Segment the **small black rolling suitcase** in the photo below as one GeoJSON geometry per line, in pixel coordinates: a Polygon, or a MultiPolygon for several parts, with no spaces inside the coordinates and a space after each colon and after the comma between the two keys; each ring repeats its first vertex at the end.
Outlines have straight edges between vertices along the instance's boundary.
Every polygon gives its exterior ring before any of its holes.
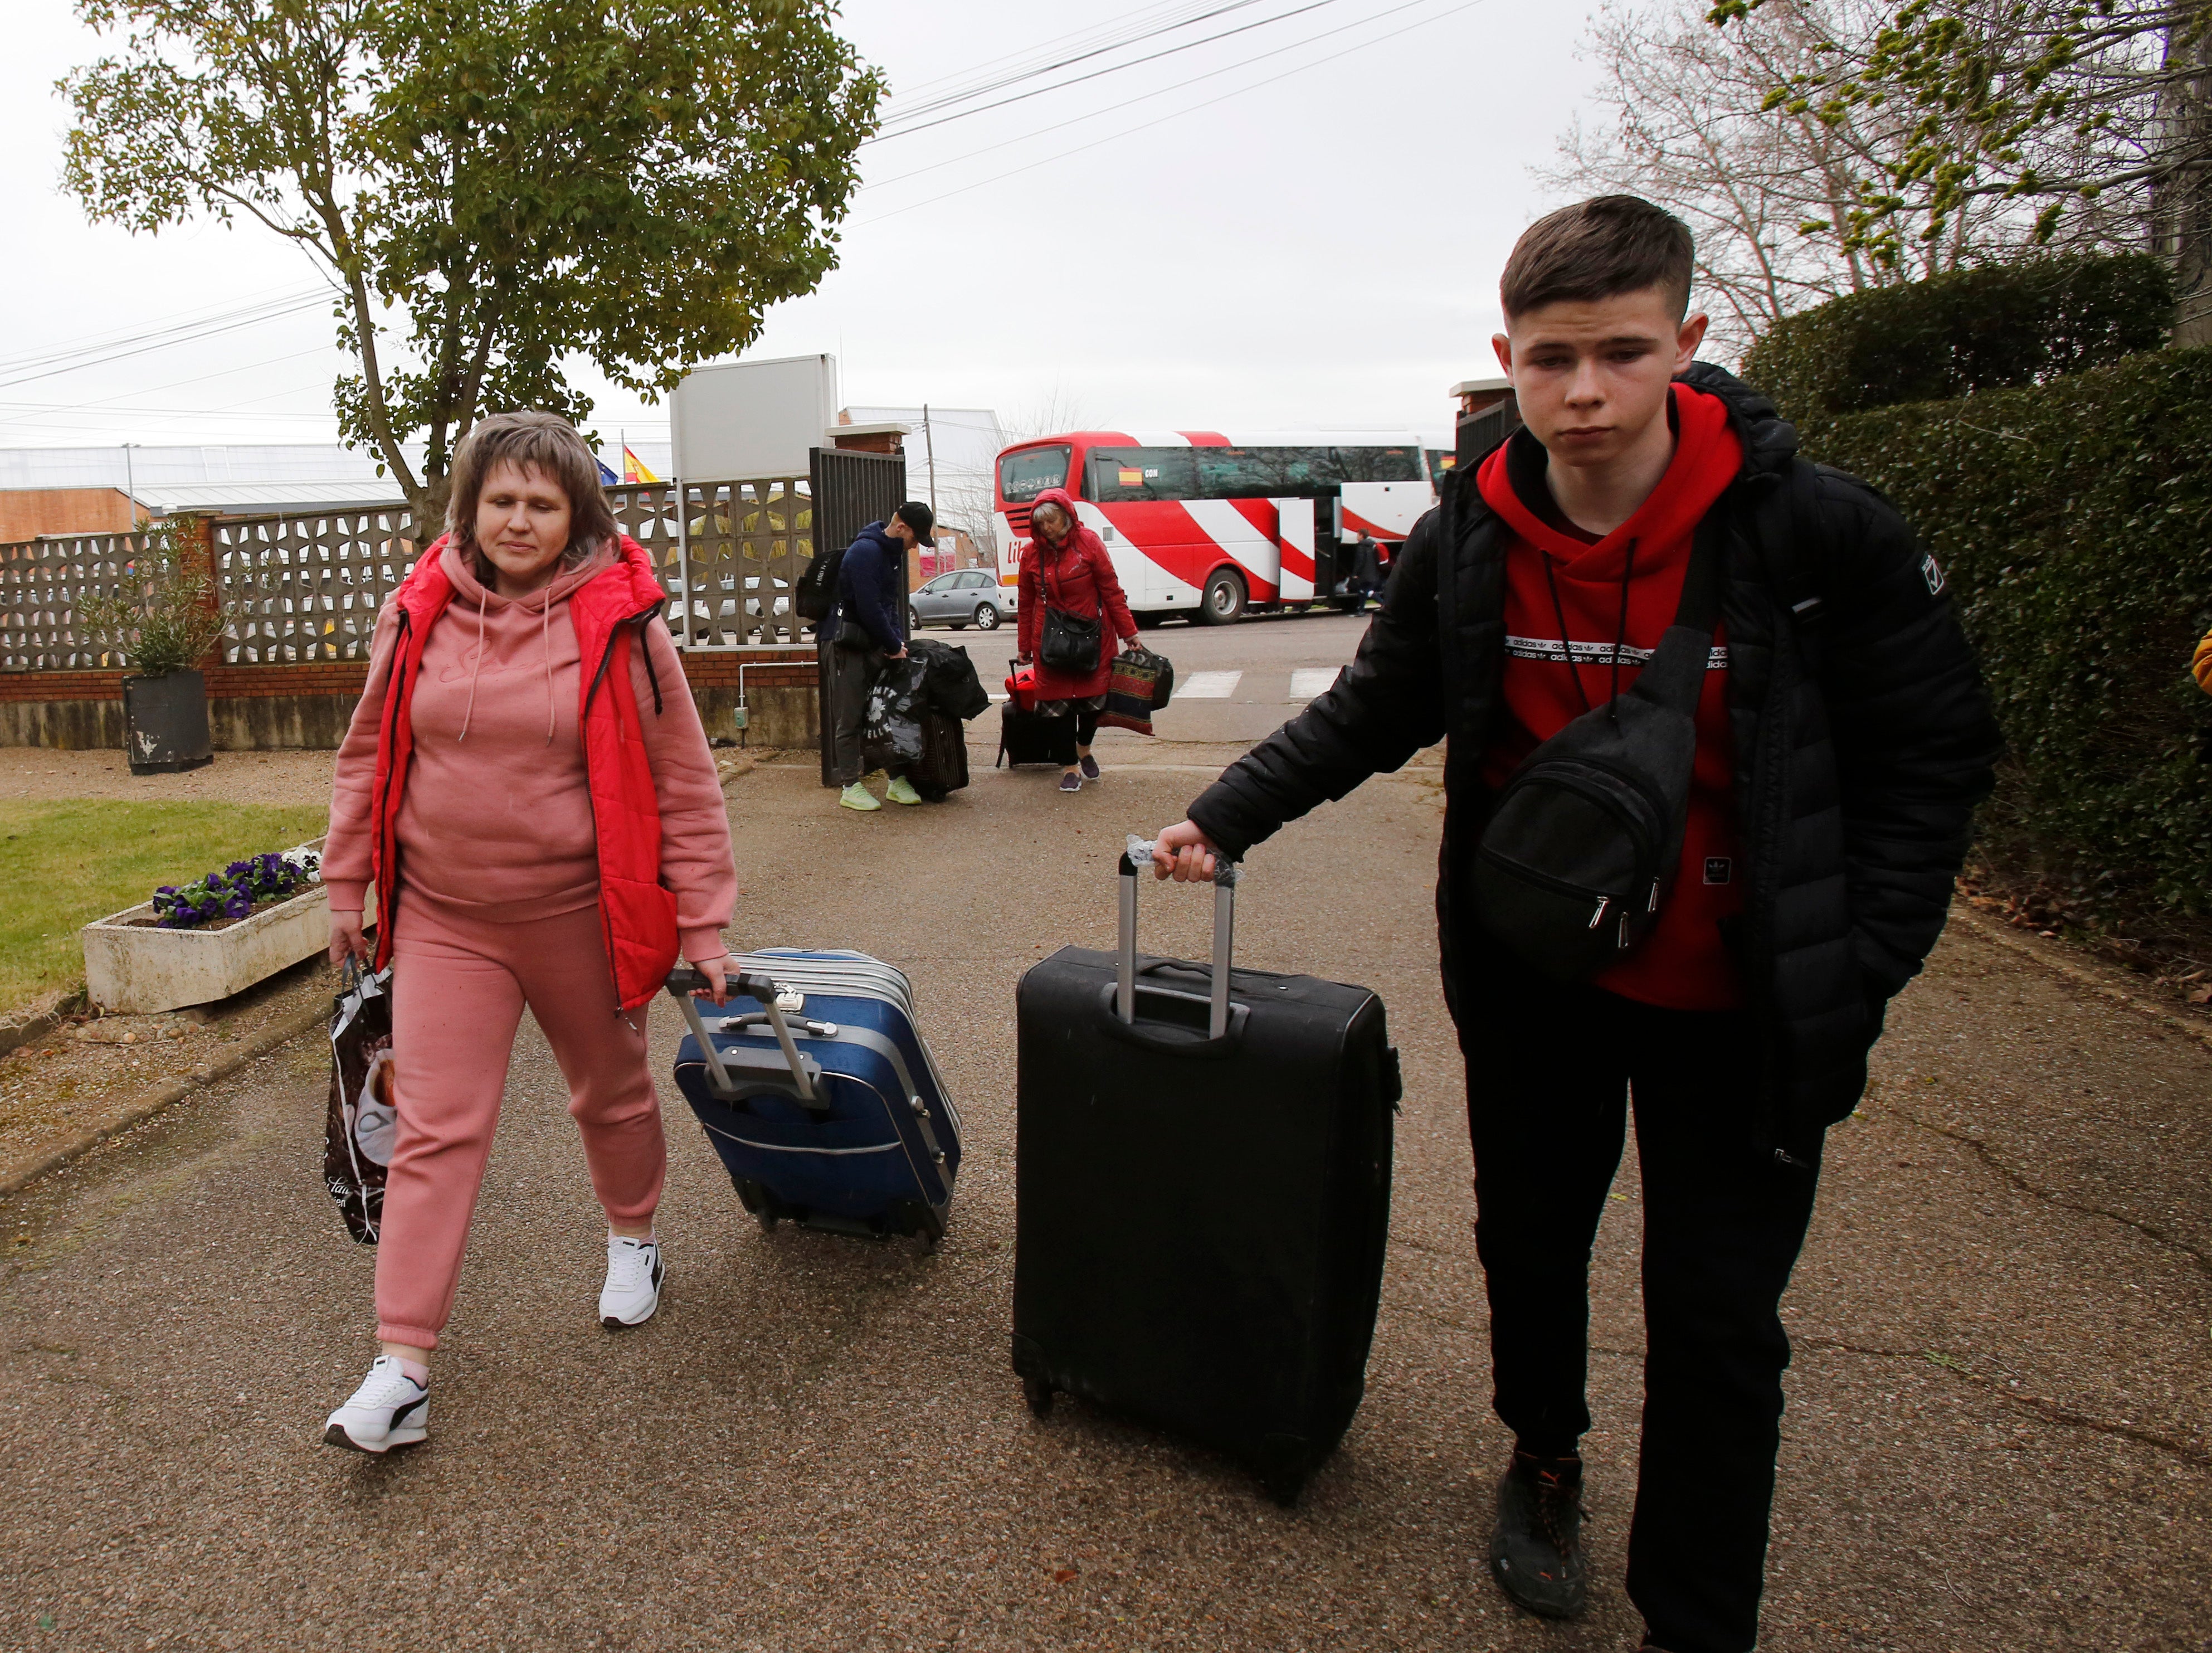
{"type": "Polygon", "coordinates": [[[1012,1356],[1032,1411],[1043,1418],[1057,1390],[1222,1450],[1258,1471],[1270,1496],[1288,1504],[1345,1431],[1362,1397],[1387,1236],[1398,1067],[1379,999],[1366,989],[1301,976],[1231,969],[1235,869],[1217,884],[1212,967],[1135,955],[1137,872],[1150,850],[1135,839],[1121,860],[1119,955],[1067,946],[1029,969],[1018,988],[1017,1246],[1012,1356]]]}
{"type": "Polygon", "coordinates": [[[1002,762],[1010,769],[1026,763],[1052,763],[1054,741],[1059,720],[1031,710],[1019,709],[1010,701],[1002,706],[1001,741],[994,769],[1002,762]]]}
{"type": "Polygon", "coordinates": [[[923,712],[920,719],[922,736],[921,757],[908,769],[909,781],[925,799],[933,803],[943,802],[952,792],[967,787],[970,780],[963,725],[958,720],[934,709],[923,712]]]}

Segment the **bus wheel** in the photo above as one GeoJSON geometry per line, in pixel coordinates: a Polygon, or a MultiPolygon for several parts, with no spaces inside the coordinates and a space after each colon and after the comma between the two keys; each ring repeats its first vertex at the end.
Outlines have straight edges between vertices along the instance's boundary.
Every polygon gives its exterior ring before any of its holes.
{"type": "Polygon", "coordinates": [[[1233,568],[1217,569],[1209,578],[1204,588],[1200,608],[1200,619],[1207,624],[1223,624],[1233,623],[1241,617],[1247,603],[1247,589],[1242,576],[1233,568]]]}

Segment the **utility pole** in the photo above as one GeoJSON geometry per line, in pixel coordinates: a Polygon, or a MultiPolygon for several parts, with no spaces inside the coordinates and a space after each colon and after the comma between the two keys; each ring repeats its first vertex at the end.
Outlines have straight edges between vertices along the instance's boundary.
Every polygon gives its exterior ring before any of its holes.
{"type": "Polygon", "coordinates": [[[929,483],[929,501],[933,517],[937,508],[933,446],[929,406],[926,403],[923,407],[925,443],[929,483]]]}

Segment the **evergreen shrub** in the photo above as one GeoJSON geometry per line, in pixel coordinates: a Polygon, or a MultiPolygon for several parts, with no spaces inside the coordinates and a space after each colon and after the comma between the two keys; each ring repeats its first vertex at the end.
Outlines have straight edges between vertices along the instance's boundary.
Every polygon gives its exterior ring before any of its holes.
{"type": "Polygon", "coordinates": [[[2172,278],[2166,264],[2150,255],[2131,254],[2055,257],[1966,270],[1832,301],[1778,322],[1746,355],[1742,376],[1772,397],[1786,416],[1801,421],[2039,383],[2104,366],[2163,344],[2175,312],[2172,278]]]}
{"type": "Polygon", "coordinates": [[[1941,562],[1976,647],[2010,748],[1997,796],[1983,820],[1986,842],[2030,855],[2040,871],[2115,911],[2149,902],[2191,915],[2212,913],[2212,698],[2196,687],[2189,668],[2192,647],[2212,623],[2212,349],[2154,351],[2042,385],[1802,422],[1805,455],[1856,474],[1888,494],[1941,562]]]}

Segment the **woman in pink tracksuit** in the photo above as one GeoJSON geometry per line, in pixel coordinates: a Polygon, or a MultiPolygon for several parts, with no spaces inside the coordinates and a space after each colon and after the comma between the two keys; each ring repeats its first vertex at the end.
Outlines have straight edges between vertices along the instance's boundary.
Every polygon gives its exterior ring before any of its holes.
{"type": "Polygon", "coordinates": [[[379,615],[368,684],[337,757],[323,876],[331,893],[331,955],[392,962],[398,1131],[385,1197],[375,1283],[381,1352],[359,1390],[325,1424],[330,1443],[377,1453],[425,1439],[429,1357],[447,1320],[522,1009],[527,1004],[559,1062],[610,1235],[599,1316],[609,1329],[641,1324],[655,1312],[665,1271],[653,1225],[666,1161],[660,1109],[647,1063],[645,1006],[681,949],[722,995],[731,962],[721,939],[737,890],[724,798],[645,553],[617,532],[590,451],[571,427],[549,414],[497,415],[475,426],[456,455],[447,529],[379,615]],[[381,920],[374,954],[362,928],[365,891],[377,884],[381,920]]]}

